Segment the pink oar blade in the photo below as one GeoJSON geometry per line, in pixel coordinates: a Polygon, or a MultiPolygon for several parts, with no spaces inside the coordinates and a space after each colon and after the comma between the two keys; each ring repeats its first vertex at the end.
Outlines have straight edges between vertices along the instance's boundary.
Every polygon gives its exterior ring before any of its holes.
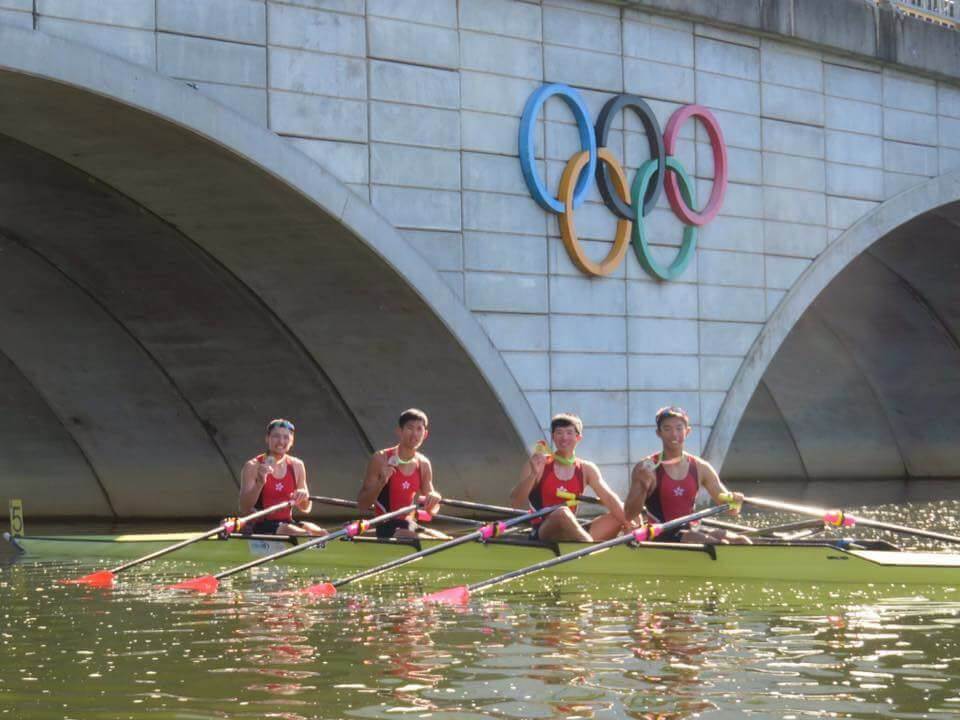
{"type": "Polygon", "coordinates": [[[62,584],[78,584],[104,588],[112,587],[114,583],[114,573],[108,570],[104,570],[89,574],[80,578],[60,580],[62,584]]]}
{"type": "Polygon", "coordinates": [[[190,590],[202,593],[209,594],[216,592],[219,587],[219,582],[217,578],[209,575],[189,579],[169,586],[167,589],[190,590]]]}
{"type": "Polygon", "coordinates": [[[299,591],[304,594],[308,594],[315,597],[331,597],[337,594],[336,588],[332,583],[324,582],[307,587],[299,591]]]}
{"type": "Polygon", "coordinates": [[[420,602],[452,605],[465,605],[469,602],[470,592],[467,586],[459,586],[439,591],[425,595],[420,598],[420,602]]]}

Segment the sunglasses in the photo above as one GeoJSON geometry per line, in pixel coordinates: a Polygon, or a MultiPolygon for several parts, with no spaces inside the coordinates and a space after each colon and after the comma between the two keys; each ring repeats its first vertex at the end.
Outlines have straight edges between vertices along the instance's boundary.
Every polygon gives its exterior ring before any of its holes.
{"type": "Polygon", "coordinates": [[[287,429],[291,432],[295,432],[295,427],[293,423],[287,420],[283,419],[278,419],[270,422],[267,427],[267,432],[269,433],[274,429],[279,427],[287,429]]]}

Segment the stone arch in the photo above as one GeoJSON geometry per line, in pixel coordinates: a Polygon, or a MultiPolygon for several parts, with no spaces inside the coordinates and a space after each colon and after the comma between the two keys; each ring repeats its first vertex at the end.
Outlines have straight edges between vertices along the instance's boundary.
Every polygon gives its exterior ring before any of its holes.
{"type": "MultiPolygon", "coordinates": [[[[37,196],[53,186],[66,200],[56,208],[58,225],[93,243],[112,233],[155,251],[154,266],[143,277],[160,285],[163,276],[156,266],[171,255],[199,269],[193,286],[216,289],[211,301],[233,307],[210,322],[232,323],[235,339],[243,337],[242,318],[249,317],[283,349],[283,356],[312,387],[312,399],[302,407],[316,433],[326,420],[337,426],[312,454],[319,460],[349,445],[342,462],[330,462],[327,492],[345,494],[359,482],[358,459],[376,445],[389,443],[394,416],[407,405],[426,404],[438,425],[432,454],[448,492],[492,500],[503,493],[488,477],[511,477],[526,445],[540,436],[539,423],[501,356],[463,303],[395,228],[359,196],[287,141],[182,83],[96,50],[38,32],[0,25],[0,154],[20,159],[23,168],[44,168],[34,186],[29,176],[6,208],[0,206],[0,235],[13,246],[25,245],[23,256],[42,255],[41,265],[78,279],[76,285],[110,291],[109,278],[74,253],[75,246],[65,241],[38,246],[54,232],[50,227],[14,227],[18,212],[42,219],[55,203],[37,196]],[[107,226],[113,210],[130,221],[122,230],[107,226]],[[264,251],[266,237],[276,248],[281,261],[264,251]]],[[[184,434],[201,436],[210,447],[196,453],[219,480],[192,514],[222,513],[230,508],[214,503],[231,489],[241,446],[256,441],[264,415],[278,414],[267,400],[247,400],[227,409],[196,388],[195,367],[179,368],[169,357],[179,338],[145,336],[146,323],[113,311],[112,337],[144,366],[157,365],[164,394],[184,397],[189,409],[170,407],[171,417],[186,417],[184,434]],[[242,440],[237,415],[253,426],[242,440]]],[[[132,498],[116,505],[116,515],[126,517],[170,513],[171,506],[132,498]]],[[[31,375],[28,354],[17,365],[65,428],[63,409],[45,393],[44,374],[31,375]]],[[[77,441],[98,476],[95,429],[77,441]]],[[[120,296],[139,287],[118,286],[92,303],[121,303],[120,296]]],[[[153,453],[158,462],[183,441],[173,437],[153,453]]],[[[136,254],[109,277],[136,269],[136,254]]],[[[54,515],[73,514],[68,504],[48,509],[54,515]]],[[[205,379],[216,387],[216,368],[207,367],[205,379]]],[[[171,332],[186,327],[170,312],[171,332]]],[[[224,347],[219,357],[236,357],[237,347],[224,347]]],[[[97,477],[109,493],[113,480],[97,477]]],[[[113,257],[105,244],[101,258],[113,257]]]]}
{"type": "Polygon", "coordinates": [[[705,449],[705,455],[720,468],[723,464],[745,411],[774,357],[809,308],[833,280],[869,248],[898,229],[926,214],[960,200],[960,173],[953,172],[939,176],[917,185],[885,201],[855,223],[837,238],[804,272],[784,297],[765,325],[743,361],[721,408],[705,449]]]}

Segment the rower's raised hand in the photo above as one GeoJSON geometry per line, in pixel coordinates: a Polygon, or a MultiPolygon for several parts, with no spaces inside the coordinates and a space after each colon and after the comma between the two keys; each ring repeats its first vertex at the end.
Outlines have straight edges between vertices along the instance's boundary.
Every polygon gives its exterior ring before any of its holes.
{"type": "Polygon", "coordinates": [[[262,487],[265,484],[267,475],[271,474],[274,468],[275,462],[274,457],[267,457],[257,465],[257,474],[255,480],[258,487],[262,487]]]}
{"type": "Polygon", "coordinates": [[[530,458],[530,463],[537,477],[541,476],[545,466],[547,458],[547,456],[541,452],[535,452],[530,458]]]}

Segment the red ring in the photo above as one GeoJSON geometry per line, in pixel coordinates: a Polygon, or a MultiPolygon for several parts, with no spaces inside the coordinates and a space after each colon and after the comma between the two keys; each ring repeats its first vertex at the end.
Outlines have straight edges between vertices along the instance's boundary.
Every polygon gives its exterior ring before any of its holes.
{"type": "Polygon", "coordinates": [[[690,208],[682,198],[677,177],[674,172],[668,172],[665,178],[665,187],[669,202],[676,215],[688,225],[703,226],[713,219],[721,207],[727,186],[728,172],[728,163],[727,150],[720,127],[714,115],[705,106],[694,104],[681,107],[673,114],[666,126],[664,137],[664,147],[667,155],[674,155],[676,143],[681,125],[690,117],[698,117],[703,123],[709,136],[714,158],[714,181],[709,200],[703,210],[698,212],[690,208]]]}

